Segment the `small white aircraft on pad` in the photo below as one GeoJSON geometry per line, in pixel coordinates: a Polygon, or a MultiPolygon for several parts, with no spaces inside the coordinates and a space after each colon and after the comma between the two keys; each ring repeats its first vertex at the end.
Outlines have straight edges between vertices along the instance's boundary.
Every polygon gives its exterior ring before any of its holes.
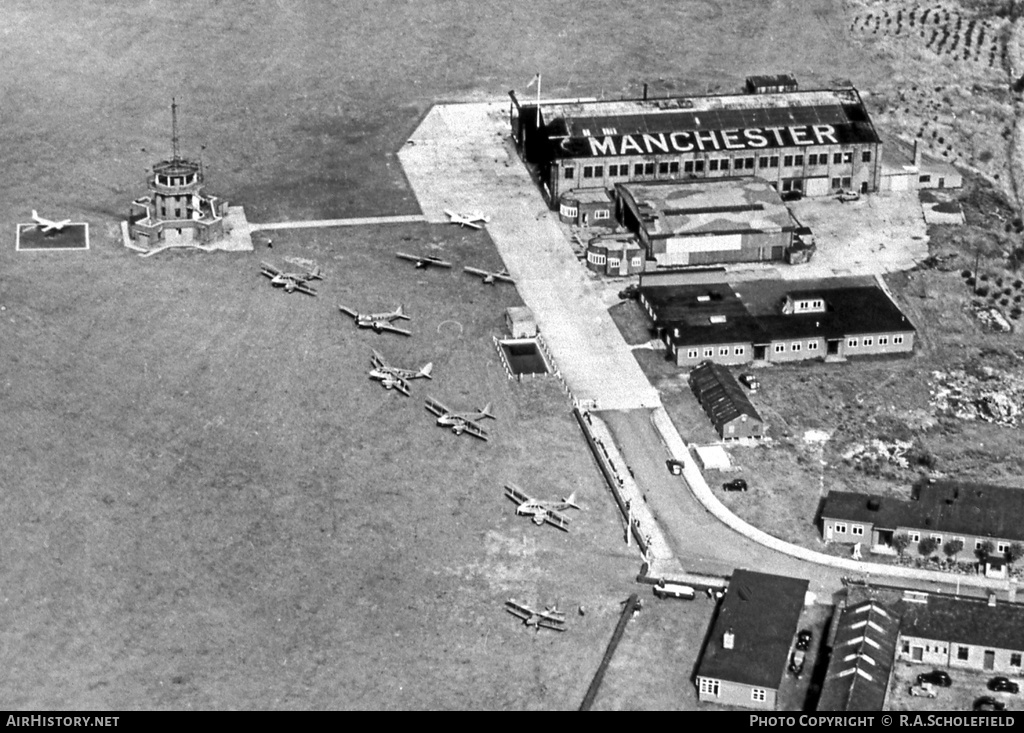
{"type": "Polygon", "coordinates": [[[391,366],[386,363],[383,356],[374,349],[371,361],[373,366],[368,375],[373,379],[379,380],[386,389],[395,389],[409,397],[409,380],[420,378],[432,379],[431,373],[433,367],[432,363],[428,363],[419,370],[404,369],[391,366]]]}
{"type": "Polygon", "coordinates": [[[399,252],[395,255],[401,259],[414,262],[417,269],[425,269],[432,267],[451,268],[452,264],[437,257],[430,255],[420,256],[399,252]]]}
{"type": "Polygon", "coordinates": [[[453,433],[460,435],[464,432],[483,440],[489,440],[487,431],[479,425],[477,421],[487,418],[496,419],[490,411],[491,403],[487,403],[482,409],[474,412],[454,412],[438,401],[428,396],[426,403],[426,408],[437,416],[436,424],[442,426],[451,428],[453,433]]]}
{"type": "Polygon", "coordinates": [[[377,333],[387,331],[407,336],[412,336],[410,331],[398,328],[392,325],[391,322],[398,319],[411,320],[411,317],[405,314],[403,306],[399,305],[395,311],[389,312],[363,314],[345,306],[339,305],[339,310],[353,318],[356,326],[360,328],[371,328],[377,333]]]}
{"type": "Polygon", "coordinates": [[[42,230],[44,234],[52,232],[59,232],[67,225],[71,223],[71,219],[67,219],[59,221],[50,220],[40,216],[37,211],[32,209],[32,218],[35,223],[37,228],[42,230]]]}
{"type": "Polygon", "coordinates": [[[478,230],[484,228],[475,222],[489,223],[491,217],[485,216],[479,212],[464,214],[457,213],[447,209],[443,211],[449,218],[451,223],[460,225],[460,227],[470,227],[478,230]]]}
{"type": "Polygon", "coordinates": [[[522,516],[530,516],[535,524],[542,525],[546,522],[564,531],[568,531],[569,519],[558,511],[570,508],[581,509],[575,502],[576,497],[575,492],[560,501],[552,500],[544,501],[535,499],[527,494],[515,484],[507,483],[505,489],[505,495],[517,503],[516,514],[522,516]]]}
{"type": "Polygon", "coordinates": [[[484,284],[496,284],[496,282],[504,282],[514,284],[515,282],[506,269],[494,272],[467,266],[462,271],[481,277],[484,284]]]}

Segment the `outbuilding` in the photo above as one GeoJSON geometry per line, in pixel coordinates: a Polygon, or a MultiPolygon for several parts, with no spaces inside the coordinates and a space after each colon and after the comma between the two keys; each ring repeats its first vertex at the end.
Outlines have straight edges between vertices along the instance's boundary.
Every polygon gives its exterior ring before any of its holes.
{"type": "Polygon", "coordinates": [[[693,369],[689,376],[690,386],[704,410],[711,420],[720,436],[725,440],[763,437],[765,430],[763,421],[731,373],[724,367],[709,361],[705,361],[693,369]]]}

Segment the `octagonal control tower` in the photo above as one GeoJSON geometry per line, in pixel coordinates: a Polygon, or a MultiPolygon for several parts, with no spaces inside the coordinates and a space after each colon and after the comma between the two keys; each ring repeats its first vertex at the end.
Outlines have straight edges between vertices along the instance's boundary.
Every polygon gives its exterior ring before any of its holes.
{"type": "Polygon", "coordinates": [[[176,103],[172,99],[172,134],[173,158],[155,163],[147,179],[149,194],[132,201],[129,219],[129,237],[143,249],[172,244],[208,244],[225,237],[224,219],[228,208],[226,199],[204,192],[202,165],[180,157],[178,146],[176,103]]]}

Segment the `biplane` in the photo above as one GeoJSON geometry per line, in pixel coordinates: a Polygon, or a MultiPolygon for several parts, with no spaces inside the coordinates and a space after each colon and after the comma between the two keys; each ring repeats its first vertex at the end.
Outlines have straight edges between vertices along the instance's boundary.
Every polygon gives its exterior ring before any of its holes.
{"type": "Polygon", "coordinates": [[[383,356],[377,350],[372,350],[373,354],[371,358],[372,367],[368,375],[373,379],[379,380],[386,390],[395,389],[409,397],[409,381],[413,379],[422,378],[432,379],[431,373],[433,367],[432,363],[428,363],[419,370],[404,369],[392,366],[386,363],[383,356]]]}
{"type": "Polygon", "coordinates": [[[352,317],[357,327],[362,328],[369,328],[378,333],[387,331],[411,337],[411,332],[392,325],[392,321],[399,319],[412,320],[404,311],[404,307],[400,304],[395,311],[378,313],[360,313],[346,306],[339,305],[339,310],[352,317]]]}
{"type": "Polygon", "coordinates": [[[261,273],[270,279],[271,285],[277,287],[283,287],[287,293],[298,291],[309,295],[316,296],[316,292],[308,283],[313,280],[322,280],[323,278],[319,267],[305,273],[285,272],[280,270],[266,262],[261,262],[261,273]]]}
{"type": "Polygon", "coordinates": [[[460,225],[460,227],[469,227],[480,230],[482,226],[476,222],[489,223],[491,217],[485,216],[479,212],[464,214],[457,213],[450,210],[445,209],[444,212],[449,218],[451,223],[460,225]]]}
{"type": "Polygon", "coordinates": [[[504,282],[514,284],[515,282],[506,269],[493,272],[472,267],[466,266],[462,271],[481,277],[484,284],[496,284],[496,282],[504,282]]]}
{"type": "Polygon", "coordinates": [[[554,500],[537,500],[527,494],[517,484],[509,483],[505,487],[505,496],[517,503],[516,514],[522,516],[530,516],[533,522],[539,526],[548,523],[564,531],[568,531],[569,519],[559,511],[570,508],[581,509],[575,502],[575,492],[560,501],[554,500]]]}
{"type": "Polygon", "coordinates": [[[451,428],[453,433],[460,435],[464,432],[483,440],[489,440],[488,432],[477,423],[485,418],[497,419],[490,411],[491,403],[487,403],[483,408],[477,411],[454,412],[433,397],[428,397],[426,401],[426,408],[437,416],[436,424],[442,426],[451,428]]]}
{"type": "Polygon", "coordinates": [[[566,614],[558,610],[556,606],[547,606],[544,611],[536,611],[528,605],[518,602],[513,597],[505,602],[505,610],[515,616],[523,620],[524,625],[528,627],[532,626],[536,629],[545,628],[561,632],[566,630],[565,626],[566,614]]]}
{"type": "Polygon", "coordinates": [[[453,264],[432,255],[424,255],[420,256],[399,252],[395,254],[399,259],[414,262],[417,269],[426,269],[430,267],[451,268],[453,264]]]}

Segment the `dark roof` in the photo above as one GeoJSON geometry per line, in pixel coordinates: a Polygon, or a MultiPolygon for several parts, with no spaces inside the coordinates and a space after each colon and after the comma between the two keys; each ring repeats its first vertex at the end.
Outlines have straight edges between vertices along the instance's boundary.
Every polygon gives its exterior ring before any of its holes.
{"type": "Polygon", "coordinates": [[[790,74],[779,74],[775,75],[756,75],[747,77],[746,84],[748,88],[785,87],[795,89],[798,84],[796,78],[790,74]]]}
{"type": "Polygon", "coordinates": [[[827,518],[870,523],[885,529],[910,528],[929,532],[987,537],[1024,542],[1024,526],[1019,522],[1024,513],[1024,489],[976,483],[962,483],[950,481],[936,481],[919,484],[915,489],[916,499],[907,500],[873,497],[866,494],[851,492],[829,492],[822,509],[822,517],[827,518]],[[873,499],[877,502],[878,509],[869,509],[868,502],[873,499]]]}
{"type": "Polygon", "coordinates": [[[876,601],[867,601],[843,609],[834,620],[836,627],[828,668],[817,707],[817,711],[859,711],[882,710],[894,659],[899,629],[899,617],[895,611],[876,601]]]}
{"type": "MultiPolygon", "coordinates": [[[[725,283],[683,285],[641,286],[641,293],[655,314],[657,326],[671,332],[671,342],[677,346],[727,344],[740,342],[765,343],[775,340],[811,338],[815,337],[834,338],[882,333],[914,333],[914,327],[887,295],[875,285],[850,286],[794,291],[799,294],[812,292],[826,301],[826,312],[781,314],[781,302],[786,292],[786,281],[747,281],[734,287],[725,283]],[[710,323],[711,315],[725,315],[725,322],[710,323]],[[706,300],[698,300],[702,296],[711,296],[706,300]],[[769,308],[774,300],[774,312],[769,308]]],[[[817,281],[826,287],[828,280],[817,281]]]]}
{"type": "Polygon", "coordinates": [[[691,387],[701,404],[711,417],[717,429],[744,415],[762,423],[761,418],[730,372],[723,366],[706,360],[692,370],[689,377],[691,387]]]}
{"type": "Polygon", "coordinates": [[[778,688],[785,670],[791,645],[802,610],[809,581],[738,569],[733,573],[698,667],[696,675],[770,689],[778,688]],[[734,635],[733,649],[723,648],[723,634],[731,630],[734,635]]]}
{"type": "Polygon", "coordinates": [[[900,631],[903,635],[947,642],[1013,650],[1024,650],[1024,606],[999,601],[995,606],[989,606],[985,600],[963,598],[959,599],[930,594],[925,603],[905,602],[900,631]]]}

